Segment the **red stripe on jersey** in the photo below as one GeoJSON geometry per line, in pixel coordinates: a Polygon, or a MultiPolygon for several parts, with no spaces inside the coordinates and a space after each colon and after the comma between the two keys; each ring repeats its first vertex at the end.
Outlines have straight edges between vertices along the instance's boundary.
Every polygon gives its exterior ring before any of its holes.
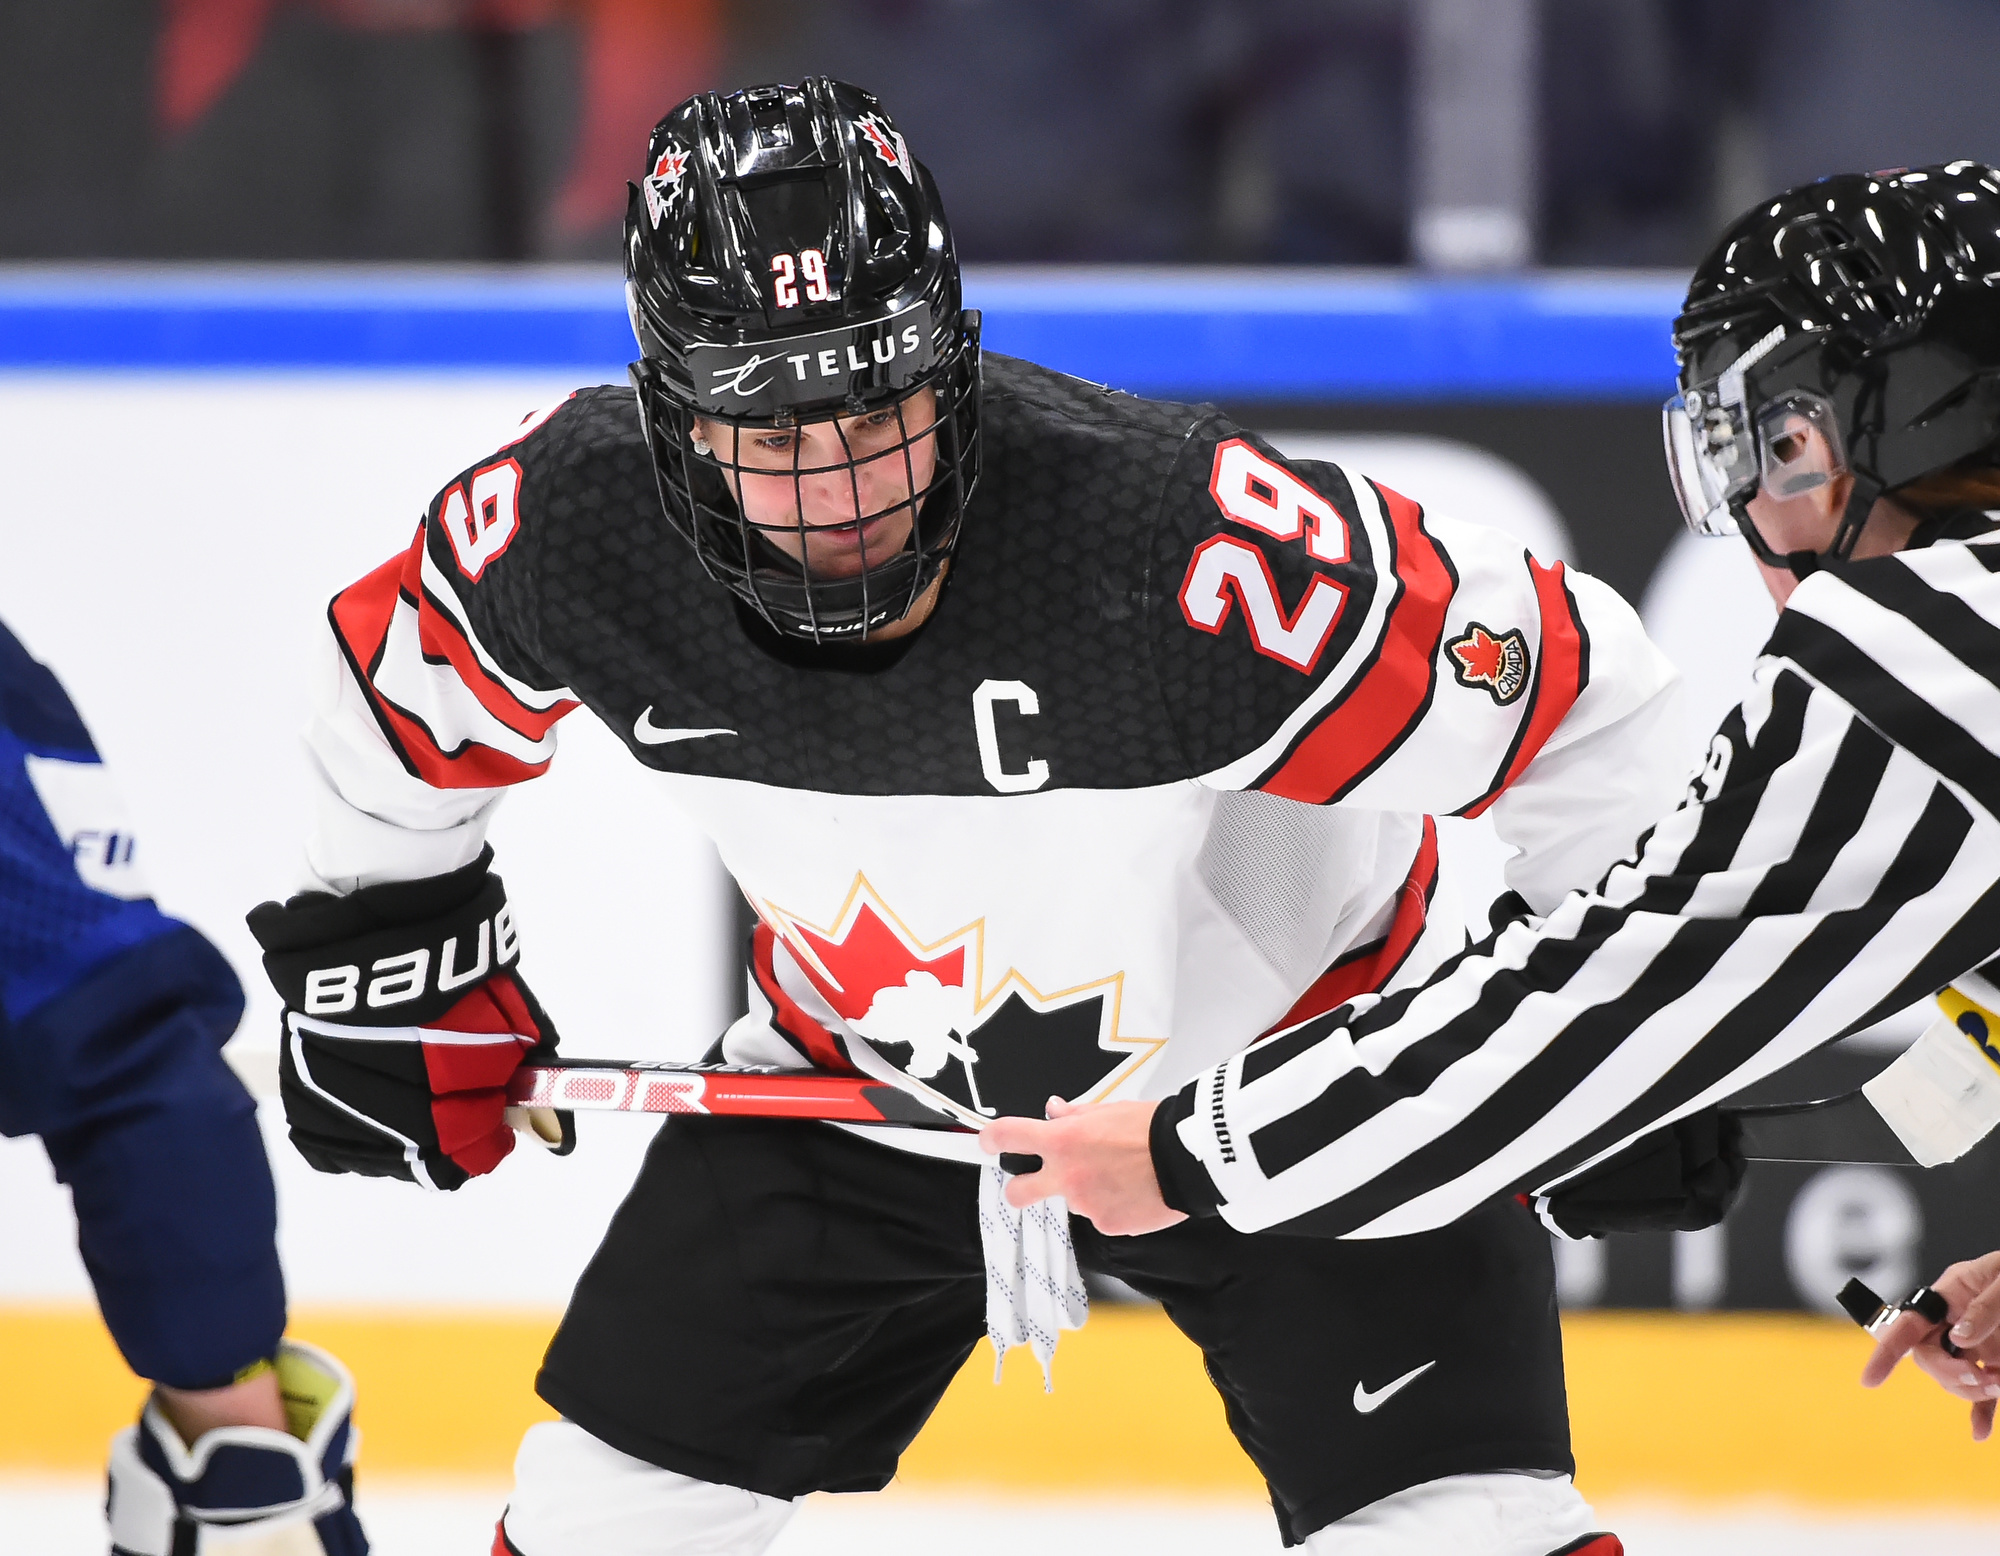
{"type": "MultiPolygon", "coordinates": [[[[379,663],[396,609],[402,597],[401,580],[411,552],[389,560],[335,596],[328,613],[337,638],[387,740],[413,775],[436,788],[500,787],[536,777],[546,770],[549,762],[528,763],[472,741],[455,753],[443,752],[424,725],[388,702],[375,688],[371,678],[379,663]]],[[[420,528],[413,549],[424,544],[424,531],[420,528]]]]}
{"type": "Polygon", "coordinates": [[[806,1013],[780,984],[775,970],[774,955],[777,937],[771,927],[761,921],[753,928],[752,972],[773,1009],[772,1024],[777,1030],[802,1050],[820,1067],[846,1073],[856,1073],[856,1068],[848,1059],[834,1035],[806,1013]]]}
{"type": "Polygon", "coordinates": [[[1425,816],[1419,847],[1409,874],[1399,891],[1400,898],[1387,935],[1379,942],[1343,957],[1323,972],[1277,1023],[1263,1035],[1267,1036],[1334,1009],[1360,995],[1379,989],[1391,978],[1409,954],[1423,930],[1438,877],[1438,844],[1434,819],[1425,816]]]}
{"type": "Polygon", "coordinates": [[[1581,1541],[1561,1548],[1550,1556],[1625,1556],[1625,1550],[1620,1539],[1613,1533],[1598,1533],[1584,1537],[1581,1541]]]}
{"type": "Polygon", "coordinates": [[[1375,660],[1338,699],[1330,711],[1296,743],[1289,756],[1256,787],[1265,792],[1313,804],[1329,803],[1351,788],[1396,747],[1419,720],[1430,701],[1447,610],[1456,582],[1444,554],[1422,527],[1420,506],[1390,489],[1376,485],[1396,536],[1396,570],[1403,592],[1390,613],[1375,660]]]}
{"type": "Polygon", "coordinates": [[[387,635],[399,594],[399,580],[405,557],[400,553],[335,595],[330,608],[331,621],[344,650],[359,667],[372,663],[387,635]]]}
{"type": "Polygon", "coordinates": [[[1541,619],[1540,661],[1533,688],[1510,755],[1497,782],[1487,794],[1459,813],[1471,817],[1481,815],[1507,787],[1517,780],[1569,712],[1588,680],[1585,633],[1574,601],[1563,580],[1565,568],[1560,562],[1546,568],[1529,556],[1527,562],[1536,592],[1541,619]]]}
{"type": "Polygon", "coordinates": [[[421,567],[426,536],[421,532],[417,543],[405,554],[400,583],[402,597],[413,602],[418,611],[419,644],[426,657],[445,659],[457,672],[460,680],[494,718],[529,739],[540,740],[554,724],[580,704],[568,698],[545,710],[530,707],[489,674],[478,658],[459,623],[449,613],[437,607],[423,588],[421,567]]]}

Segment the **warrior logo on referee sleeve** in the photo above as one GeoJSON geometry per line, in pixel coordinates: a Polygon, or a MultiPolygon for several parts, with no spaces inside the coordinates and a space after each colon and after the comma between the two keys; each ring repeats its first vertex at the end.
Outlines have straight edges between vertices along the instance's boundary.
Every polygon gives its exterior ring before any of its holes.
{"type": "Polygon", "coordinates": [[[1518,629],[1497,634],[1477,623],[1471,623],[1465,635],[1446,644],[1458,683],[1469,688],[1484,688],[1501,706],[1514,702],[1528,685],[1530,661],[1525,639],[1518,629]]]}
{"type": "Polygon", "coordinates": [[[862,878],[858,878],[831,930],[821,930],[766,902],[764,912],[800,971],[841,1020],[882,1057],[925,1089],[983,1116],[1040,1116],[1049,1095],[1092,1101],[1113,1090],[1161,1046],[1161,1041],[1120,1035],[1118,1025],[1123,972],[1046,995],[1013,967],[989,985],[984,982],[985,924],[983,919],[927,944],[917,939],[862,878]]]}

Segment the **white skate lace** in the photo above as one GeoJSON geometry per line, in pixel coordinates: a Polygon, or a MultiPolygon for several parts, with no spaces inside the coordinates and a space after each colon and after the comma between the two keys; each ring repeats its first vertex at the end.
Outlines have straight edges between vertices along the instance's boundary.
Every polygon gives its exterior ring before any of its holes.
{"type": "Polygon", "coordinates": [[[1016,1345],[1028,1345],[1044,1370],[1045,1390],[1052,1391],[1052,1360],[1061,1330],[1081,1328],[1088,1317],[1088,1298],[1069,1233],[1067,1205],[1061,1197],[1046,1199],[1022,1210],[1007,1203],[1003,1190],[1008,1175],[991,1162],[981,1169],[978,1211],[987,1282],[987,1330],[996,1355],[995,1383],[999,1383],[1006,1352],[1016,1345]]]}

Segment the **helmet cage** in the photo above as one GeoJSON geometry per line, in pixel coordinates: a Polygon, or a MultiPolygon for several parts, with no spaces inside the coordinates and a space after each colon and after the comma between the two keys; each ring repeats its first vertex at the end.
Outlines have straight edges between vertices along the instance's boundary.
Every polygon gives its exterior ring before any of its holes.
{"type": "Polygon", "coordinates": [[[647,357],[629,365],[646,440],[669,524],[689,543],[707,575],[736,594],[773,630],[819,643],[859,642],[908,613],[944,570],[980,469],[980,391],[979,316],[963,312],[956,342],[940,359],[888,397],[854,395],[820,414],[802,414],[781,405],[768,415],[733,414],[691,405],[668,385],[662,363],[647,357]],[[831,423],[845,456],[830,463],[801,464],[801,440],[793,437],[789,464],[745,460],[751,436],[831,423]],[[738,496],[746,480],[763,483],[786,478],[793,484],[789,521],[775,524],[753,522],[738,496]],[[845,472],[852,495],[852,517],[828,523],[808,519],[805,482],[845,472]],[[808,562],[819,536],[852,531],[860,565],[851,576],[816,575],[808,562]],[[911,514],[909,534],[895,549],[871,555],[869,529],[904,512],[911,514]],[[887,461],[892,500],[864,512],[860,471],[887,461]],[[845,421],[884,413],[893,417],[894,435],[857,448],[845,421]],[[934,410],[922,420],[911,409],[927,389],[935,394],[934,410]],[[710,442],[697,437],[697,418],[712,428],[710,442]],[[916,468],[927,458],[932,468],[921,482],[916,468]],[[795,542],[797,556],[776,541],[777,535],[795,542]]]}

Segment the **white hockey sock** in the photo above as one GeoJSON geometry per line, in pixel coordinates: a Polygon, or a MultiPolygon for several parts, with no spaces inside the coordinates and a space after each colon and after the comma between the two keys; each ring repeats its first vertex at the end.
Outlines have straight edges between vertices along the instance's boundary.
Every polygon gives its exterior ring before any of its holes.
{"type": "Polygon", "coordinates": [[[1515,1473],[1457,1475],[1423,1483],[1379,1500],[1313,1533],[1303,1544],[1308,1556],[1432,1556],[1449,1551],[1454,1556],[1544,1556],[1599,1528],[1593,1512],[1567,1476],[1547,1477],[1515,1473]]]}
{"type": "Polygon", "coordinates": [[[524,1556],[760,1556],[792,1516],[794,1502],[690,1478],[619,1452],[569,1421],[539,1423],[527,1430],[517,1455],[514,1487],[503,1520],[507,1540],[524,1556]]]}

